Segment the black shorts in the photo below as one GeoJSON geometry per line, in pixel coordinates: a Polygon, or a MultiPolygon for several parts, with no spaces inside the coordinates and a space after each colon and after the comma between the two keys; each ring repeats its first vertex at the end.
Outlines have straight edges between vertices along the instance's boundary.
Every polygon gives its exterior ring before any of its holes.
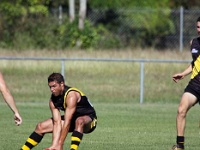
{"type": "Polygon", "coordinates": [[[193,94],[197,99],[200,104],[200,86],[196,86],[190,83],[189,83],[185,89],[184,92],[187,92],[193,94]]]}
{"type": "MultiPolygon", "coordinates": [[[[87,134],[88,133],[90,133],[94,131],[96,127],[97,123],[97,118],[96,114],[89,114],[89,117],[92,119],[91,126],[90,130],[87,132],[83,132],[87,134]]],[[[81,117],[79,116],[74,116],[72,119],[70,127],[69,132],[73,132],[75,128],[75,122],[78,117],[81,117]]],[[[61,119],[64,120],[64,115],[63,116],[62,114],[61,119]]]]}

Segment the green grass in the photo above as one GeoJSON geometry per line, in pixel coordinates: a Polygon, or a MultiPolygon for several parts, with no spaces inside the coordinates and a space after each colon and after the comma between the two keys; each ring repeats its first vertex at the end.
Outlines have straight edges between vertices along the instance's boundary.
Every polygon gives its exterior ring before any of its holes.
{"type": "MultiPolygon", "coordinates": [[[[175,121],[177,106],[176,104],[143,104],[143,105],[128,103],[94,103],[98,117],[98,124],[96,130],[90,134],[84,135],[83,139],[80,146],[80,150],[89,150],[93,149],[98,150],[137,150],[142,150],[146,149],[151,150],[169,150],[175,142],[176,138],[175,121]]],[[[23,124],[18,127],[14,125],[11,112],[6,105],[1,103],[1,119],[0,123],[1,131],[1,135],[0,150],[17,150],[23,145],[26,139],[34,129],[36,124],[41,121],[50,117],[50,112],[47,103],[19,103],[17,104],[23,117],[23,124]]],[[[189,111],[187,119],[186,135],[186,149],[193,150],[199,150],[199,106],[195,106],[189,111]]],[[[34,150],[40,150],[47,147],[51,144],[51,134],[47,134],[39,145],[34,150]]],[[[65,148],[69,149],[70,139],[71,132],[65,142],[65,148]]]]}
{"type": "MultiPolygon", "coordinates": [[[[80,150],[89,150],[93,149],[100,150],[142,150],[146,149],[151,150],[168,150],[175,142],[176,135],[175,122],[177,107],[183,91],[189,80],[189,76],[177,84],[172,81],[172,75],[184,70],[188,64],[166,63],[145,63],[144,90],[144,102],[141,106],[139,103],[140,89],[140,64],[136,62],[93,62],[67,61],[65,64],[65,77],[67,85],[74,86],[82,90],[89,98],[96,108],[98,117],[98,127],[93,133],[84,136],[83,140],[80,146],[80,150]]],[[[33,131],[37,123],[51,116],[48,106],[48,102],[51,93],[47,84],[47,78],[50,73],[61,71],[61,65],[60,61],[28,61],[0,60],[0,69],[3,73],[7,84],[16,101],[21,113],[23,117],[23,124],[19,127],[15,126],[12,119],[12,113],[2,100],[0,104],[1,108],[0,112],[1,116],[0,126],[1,130],[1,135],[0,150],[15,150],[20,148],[24,143],[26,139],[33,131]]],[[[93,52],[75,51],[28,51],[22,52],[1,50],[1,56],[47,57],[90,58],[125,58],[130,59],[132,58],[174,60],[188,60],[192,58],[188,52],[179,53],[175,51],[134,51],[130,50],[126,51],[97,51],[93,52]]],[[[186,130],[186,149],[193,150],[199,149],[199,116],[198,106],[195,106],[189,113],[187,119],[188,122],[186,130]]],[[[35,149],[40,150],[51,145],[51,134],[45,136],[43,140],[35,149]]],[[[68,135],[66,142],[65,148],[69,147],[70,139],[68,135]]]]}
{"type": "MultiPolygon", "coordinates": [[[[65,74],[66,84],[77,87],[87,94],[90,99],[96,102],[128,102],[139,103],[140,95],[140,64],[136,62],[92,62],[70,61],[65,63],[65,74]]],[[[53,72],[61,72],[61,65],[59,61],[52,62],[50,61],[1,61],[1,66],[0,70],[3,72],[6,81],[13,95],[18,102],[44,102],[48,100],[50,93],[49,89],[47,85],[47,77],[53,72]]],[[[189,77],[176,84],[172,81],[172,75],[176,73],[185,69],[186,64],[154,63],[149,63],[144,65],[144,102],[165,102],[163,103],[172,102],[178,102],[184,88],[189,80],[189,77]]]]}
{"type": "MultiPolygon", "coordinates": [[[[140,97],[140,62],[106,62],[84,61],[65,61],[65,75],[66,83],[70,86],[74,86],[85,92],[90,99],[95,102],[118,102],[139,103],[140,97]]],[[[0,60],[0,69],[3,73],[8,86],[17,102],[46,102],[49,98],[50,92],[47,83],[47,76],[53,72],[61,72],[61,61],[46,61],[12,60],[0,60]]],[[[189,80],[189,76],[177,84],[172,81],[172,75],[184,70],[188,64],[168,63],[153,63],[149,62],[144,64],[144,103],[177,103],[179,100],[183,91],[189,80]]],[[[183,51],[182,53],[175,51],[163,51],[141,50],[97,51],[89,52],[91,51],[50,51],[46,50],[36,51],[11,51],[1,50],[1,56],[45,57],[88,58],[115,58],[130,59],[135,58],[140,59],[187,60],[192,59],[188,51],[183,51]]]]}

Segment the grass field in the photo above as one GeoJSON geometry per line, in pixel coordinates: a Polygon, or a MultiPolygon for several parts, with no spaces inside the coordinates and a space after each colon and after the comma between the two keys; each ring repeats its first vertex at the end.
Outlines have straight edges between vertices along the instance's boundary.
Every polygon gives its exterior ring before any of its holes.
{"type": "MultiPolygon", "coordinates": [[[[93,133],[84,136],[83,140],[80,146],[80,150],[142,150],[146,149],[151,150],[170,150],[176,139],[175,120],[178,103],[184,88],[189,80],[189,76],[176,85],[171,78],[173,74],[181,71],[186,68],[188,64],[183,64],[151,63],[145,64],[145,89],[144,102],[141,106],[139,103],[140,84],[140,67],[139,63],[119,62],[84,62],[70,61],[65,63],[66,84],[77,87],[85,92],[95,106],[98,117],[98,124],[97,128],[93,133]]],[[[23,124],[17,128],[12,119],[12,113],[2,100],[0,104],[1,109],[0,112],[1,118],[0,125],[1,131],[0,150],[17,150],[23,145],[26,139],[32,132],[38,122],[50,117],[50,113],[47,102],[50,96],[50,92],[47,83],[47,78],[50,73],[55,72],[60,72],[61,68],[60,62],[42,61],[28,61],[0,60],[0,69],[3,73],[9,88],[14,96],[23,118],[23,124]]],[[[174,51],[166,51],[162,52],[158,51],[99,51],[95,52],[71,51],[59,51],[55,52],[49,51],[28,51],[22,52],[1,50],[1,56],[47,57],[68,57],[73,58],[77,57],[90,58],[133,58],[173,60],[188,60],[192,58],[189,53],[185,51],[181,53],[174,51]]],[[[200,134],[199,127],[199,106],[196,106],[189,112],[187,120],[188,121],[186,133],[186,150],[199,150],[199,138],[200,134]]],[[[41,150],[51,144],[51,134],[45,136],[43,140],[34,150],[41,150]]],[[[69,148],[70,137],[69,135],[66,141],[65,149],[69,148]]]]}
{"type": "MultiPolygon", "coordinates": [[[[134,105],[130,103],[95,103],[94,105],[97,111],[98,117],[98,124],[96,129],[92,134],[85,135],[80,146],[80,150],[125,150],[142,150],[146,149],[151,150],[170,150],[171,147],[175,142],[176,133],[175,128],[175,118],[177,105],[171,104],[154,104],[134,105]]],[[[12,118],[12,114],[8,108],[3,104],[1,102],[1,119],[0,123],[1,131],[1,135],[0,150],[17,150],[23,145],[26,139],[33,130],[38,122],[50,117],[50,112],[47,104],[27,103],[29,104],[18,104],[19,108],[24,120],[22,125],[18,127],[14,125],[12,118]]],[[[198,125],[199,121],[199,106],[196,106],[189,112],[187,121],[188,121],[186,133],[186,149],[191,150],[199,150],[199,143],[200,145],[199,136],[200,134],[198,125]]],[[[41,150],[47,147],[51,144],[51,134],[47,134],[40,144],[34,150],[41,150]]],[[[69,149],[70,139],[70,133],[65,143],[65,149],[69,149]]]]}
{"type": "MultiPolygon", "coordinates": [[[[87,94],[89,98],[96,102],[129,102],[138,103],[140,99],[140,63],[136,62],[112,62],[68,61],[65,64],[65,74],[66,84],[77,87],[87,94]]],[[[4,75],[9,87],[15,98],[19,102],[44,102],[49,99],[49,90],[47,84],[47,76],[53,72],[61,72],[61,61],[52,61],[8,60],[0,60],[1,65],[0,68],[4,75]]],[[[177,103],[189,79],[189,77],[176,84],[172,80],[172,75],[185,69],[189,64],[173,63],[144,63],[144,102],[150,103],[151,102],[177,103]]],[[[11,54],[7,52],[9,56],[13,55],[27,57],[56,57],[60,56],[70,58],[120,58],[126,59],[135,58],[151,59],[176,60],[189,60],[190,54],[186,52],[180,53],[173,51],[160,52],[160,51],[103,51],[91,52],[73,51],[69,52],[67,51],[58,52],[46,51],[36,52],[32,52],[15,53],[11,54]]],[[[5,55],[6,52],[1,52],[5,55]]]]}

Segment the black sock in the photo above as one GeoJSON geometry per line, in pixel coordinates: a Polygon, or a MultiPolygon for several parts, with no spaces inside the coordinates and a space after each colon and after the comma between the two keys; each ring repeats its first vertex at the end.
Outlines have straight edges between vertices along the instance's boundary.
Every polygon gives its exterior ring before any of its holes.
{"type": "Polygon", "coordinates": [[[71,145],[70,150],[77,150],[82,139],[83,135],[83,134],[77,131],[75,131],[72,133],[71,140],[71,145]]]}
{"type": "Polygon", "coordinates": [[[36,146],[42,139],[44,137],[40,135],[35,132],[33,132],[26,141],[26,143],[22,146],[21,150],[29,150],[36,146]]]}
{"type": "Polygon", "coordinates": [[[184,148],[184,136],[177,136],[177,144],[179,147],[180,148],[184,148]]]}

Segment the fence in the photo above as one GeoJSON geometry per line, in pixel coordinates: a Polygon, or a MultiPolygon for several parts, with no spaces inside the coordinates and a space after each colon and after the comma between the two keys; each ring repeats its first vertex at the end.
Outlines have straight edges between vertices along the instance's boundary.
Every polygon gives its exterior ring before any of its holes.
{"type": "Polygon", "coordinates": [[[15,18],[18,23],[14,23],[13,26],[5,24],[9,21],[3,20],[1,33],[0,46],[3,48],[24,49],[40,48],[45,49],[65,49],[73,47],[76,48],[82,48],[117,49],[122,49],[127,48],[131,49],[142,48],[149,48],[149,47],[161,49],[175,49],[181,51],[184,49],[189,48],[189,43],[191,39],[197,36],[195,24],[196,24],[196,20],[199,16],[200,10],[196,9],[189,10],[181,8],[172,10],[163,8],[159,9],[147,8],[114,9],[88,8],[87,15],[87,22],[85,22],[85,32],[78,32],[81,30],[77,30],[78,22],[70,23],[69,18],[68,6],[59,6],[59,8],[51,8],[48,17],[44,19],[44,16],[39,14],[35,16],[31,15],[26,17],[20,16],[27,19],[19,19],[15,18]],[[63,26],[60,27],[61,23],[63,26]]]}
{"type": "MultiPolygon", "coordinates": [[[[111,29],[115,28],[114,34],[122,41],[128,45],[131,45],[131,38],[137,38],[138,35],[143,32],[145,28],[149,28],[142,24],[145,22],[141,22],[141,18],[148,21],[150,22],[154,13],[161,14],[157,16],[161,22],[163,18],[159,17],[168,17],[171,22],[170,27],[166,28],[166,30],[171,30],[169,29],[174,28],[174,30],[168,34],[161,35],[159,32],[151,37],[150,38],[154,39],[154,42],[162,47],[169,49],[179,49],[179,51],[183,51],[183,49],[189,48],[189,43],[191,39],[197,36],[196,29],[196,19],[199,17],[200,11],[199,9],[191,9],[191,10],[181,7],[177,9],[162,9],[158,11],[154,9],[144,8],[120,9],[116,9],[114,10],[110,9],[104,10],[106,9],[98,9],[88,10],[87,14],[87,18],[96,25],[99,24],[104,24],[105,26],[110,23],[111,29]],[[166,12],[170,12],[170,15],[166,15],[166,12]],[[138,19],[138,14],[142,17],[138,19]]],[[[162,26],[157,26],[157,30],[161,30],[162,26]]],[[[148,34],[155,34],[151,31],[148,31],[148,34]]],[[[141,42],[142,39],[137,39],[138,42],[141,42]]],[[[146,42],[147,43],[143,43],[144,45],[148,43],[148,38],[146,42]]],[[[63,14],[67,13],[65,9],[65,13],[61,12],[63,14]]]]}
{"type": "Polygon", "coordinates": [[[191,61],[183,60],[167,60],[149,59],[113,59],[95,58],[54,58],[36,57],[0,57],[0,60],[7,60],[12,61],[10,60],[18,61],[16,60],[27,61],[60,61],[61,63],[61,73],[64,77],[65,75],[65,66],[66,62],[72,61],[76,62],[79,61],[84,62],[82,61],[91,62],[89,61],[96,62],[120,62],[118,63],[126,62],[130,63],[132,62],[141,64],[139,65],[140,71],[140,76],[139,74],[140,80],[139,78],[140,82],[140,103],[141,105],[144,101],[144,97],[145,93],[144,91],[144,87],[145,81],[144,83],[145,78],[145,74],[144,72],[145,68],[145,64],[154,63],[188,63],[191,61]]]}

